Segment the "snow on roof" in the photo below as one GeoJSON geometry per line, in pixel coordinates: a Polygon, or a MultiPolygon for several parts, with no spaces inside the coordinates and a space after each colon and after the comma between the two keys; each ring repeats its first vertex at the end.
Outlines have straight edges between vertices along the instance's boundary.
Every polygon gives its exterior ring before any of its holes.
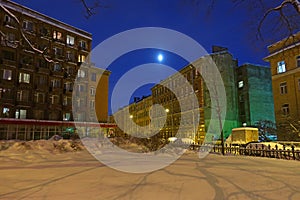
{"type": "Polygon", "coordinates": [[[40,13],[24,6],[11,1],[1,1],[1,4],[8,8],[21,13],[28,16],[39,20],[49,24],[68,31],[85,38],[91,40],[92,40],[92,34],[80,29],[74,27],[58,20],[48,16],[40,13]]]}

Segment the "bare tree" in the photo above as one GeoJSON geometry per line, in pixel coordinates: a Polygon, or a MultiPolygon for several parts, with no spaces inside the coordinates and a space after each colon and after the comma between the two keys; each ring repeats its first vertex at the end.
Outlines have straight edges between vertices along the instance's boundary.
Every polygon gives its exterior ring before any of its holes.
{"type": "Polygon", "coordinates": [[[0,7],[9,17],[13,19],[13,23],[17,26],[17,28],[21,35],[21,40],[13,40],[12,42],[4,32],[0,31],[1,39],[4,43],[4,45],[8,46],[10,44],[11,47],[16,48],[20,45],[25,43],[26,44],[28,45],[30,49],[36,53],[41,54],[46,61],[49,62],[54,63],[55,61],[50,58],[47,54],[48,50],[47,52],[48,47],[47,47],[42,50],[39,49],[35,46],[32,43],[25,34],[20,21],[17,17],[4,6],[2,2],[0,2],[0,7]]]}
{"type": "MultiPolygon", "coordinates": [[[[255,38],[257,40],[264,41],[269,44],[278,40],[292,35],[300,30],[300,0],[284,0],[278,1],[256,0],[231,0],[230,3],[233,9],[243,10],[248,16],[249,22],[246,23],[247,27],[250,27],[256,31],[255,38]]],[[[215,9],[218,4],[221,0],[209,0],[205,1],[201,0],[180,0],[191,5],[196,8],[201,6],[202,7],[204,6],[209,14],[214,14],[215,9]]],[[[250,33],[253,35],[253,32],[250,33]]]]}
{"type": "Polygon", "coordinates": [[[93,0],[93,2],[91,4],[86,1],[88,0],[80,0],[81,3],[85,10],[85,17],[88,18],[89,18],[94,15],[97,14],[97,9],[102,8],[107,8],[110,6],[106,5],[105,5],[98,0],[93,0]]]}

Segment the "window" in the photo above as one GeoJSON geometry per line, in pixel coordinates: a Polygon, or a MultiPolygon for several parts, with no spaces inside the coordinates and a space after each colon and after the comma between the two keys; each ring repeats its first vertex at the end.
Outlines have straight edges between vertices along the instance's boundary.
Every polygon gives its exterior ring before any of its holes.
{"type": "Polygon", "coordinates": [[[2,112],[2,116],[5,117],[9,117],[9,113],[10,109],[6,107],[3,107],[2,112]]]}
{"type": "Polygon", "coordinates": [[[78,84],[77,87],[78,92],[84,92],[85,90],[85,88],[83,84],[78,84]]]}
{"type": "Polygon", "coordinates": [[[78,54],[78,62],[85,62],[86,58],[85,55],[80,54],[79,56],[78,54]]]}
{"type": "Polygon", "coordinates": [[[45,27],[41,27],[40,30],[40,35],[43,36],[49,36],[49,30],[45,27]]]}
{"type": "Polygon", "coordinates": [[[19,83],[30,83],[30,74],[24,73],[19,73],[19,83]]]}
{"type": "Polygon", "coordinates": [[[91,73],[91,81],[96,81],[96,76],[97,78],[96,74],[97,73],[91,73]]]}
{"type": "Polygon", "coordinates": [[[48,84],[47,81],[47,77],[43,75],[39,75],[37,81],[38,79],[37,84],[41,85],[45,85],[48,84]]]}
{"type": "Polygon", "coordinates": [[[71,117],[71,114],[69,113],[64,113],[63,116],[63,120],[65,121],[69,121],[71,117]]]}
{"type": "Polygon", "coordinates": [[[70,97],[65,96],[63,100],[63,105],[66,106],[70,106],[72,101],[72,98],[70,97]]]}
{"type": "Polygon", "coordinates": [[[28,102],[29,100],[29,91],[25,90],[21,90],[17,91],[17,101],[19,101],[28,102]]]}
{"type": "Polygon", "coordinates": [[[12,19],[9,15],[5,15],[4,22],[5,26],[6,25],[14,26],[14,22],[13,17],[12,19]]]}
{"type": "Polygon", "coordinates": [[[43,59],[39,59],[37,65],[38,63],[38,67],[45,68],[47,68],[48,67],[47,62],[43,59]]]}
{"type": "Polygon", "coordinates": [[[73,90],[73,86],[72,82],[68,82],[64,83],[64,89],[67,91],[72,91],[73,90]]]}
{"type": "Polygon", "coordinates": [[[59,63],[55,63],[53,67],[53,71],[61,71],[61,65],[59,63]]]}
{"type": "Polygon", "coordinates": [[[283,73],[286,72],[286,66],[285,61],[281,61],[277,63],[277,71],[278,75],[279,73],[283,73]]]}
{"type": "Polygon", "coordinates": [[[56,88],[60,88],[61,84],[61,80],[57,79],[52,79],[51,82],[51,87],[56,88]]]}
{"type": "Polygon", "coordinates": [[[86,76],[86,72],[83,70],[78,70],[77,77],[80,78],[84,78],[86,76]]]}
{"type": "Polygon", "coordinates": [[[62,33],[58,31],[54,30],[56,31],[53,31],[53,39],[60,40],[64,39],[62,37],[62,33]]]}
{"type": "Polygon", "coordinates": [[[45,94],[44,93],[36,92],[34,95],[34,102],[37,103],[44,103],[45,101],[45,94]]]}
{"type": "Polygon", "coordinates": [[[299,56],[298,55],[296,59],[297,61],[297,67],[300,67],[300,55],[299,56]]]}
{"type": "Polygon", "coordinates": [[[51,94],[50,99],[51,104],[59,104],[60,102],[60,100],[59,95],[52,95],[51,94]]]}
{"type": "Polygon", "coordinates": [[[3,58],[8,60],[15,61],[15,56],[14,52],[4,50],[2,51],[3,55],[3,58]]]}
{"type": "Polygon", "coordinates": [[[28,21],[23,21],[23,29],[27,31],[33,32],[34,30],[34,26],[32,22],[28,21]]]}
{"type": "Polygon", "coordinates": [[[67,35],[67,44],[73,46],[74,45],[74,41],[75,41],[74,37],[73,37],[69,35],[67,35]]]}
{"type": "Polygon", "coordinates": [[[11,89],[4,88],[0,88],[0,99],[11,99],[12,98],[11,89]]]}
{"type": "Polygon", "coordinates": [[[90,100],[90,109],[93,110],[95,109],[95,100],[90,100]]]}
{"type": "Polygon", "coordinates": [[[63,52],[61,48],[57,47],[54,47],[53,50],[55,56],[62,56],[63,52]]]}
{"type": "Polygon", "coordinates": [[[90,94],[91,96],[95,96],[96,92],[96,89],[92,87],[90,89],[90,94]]]}
{"type": "Polygon", "coordinates": [[[12,80],[12,70],[10,70],[4,69],[3,72],[3,79],[6,80],[12,80]]]}
{"type": "Polygon", "coordinates": [[[73,74],[74,72],[74,67],[70,66],[67,66],[66,68],[66,72],[69,74],[73,74]]]}
{"type": "Polygon", "coordinates": [[[26,119],[27,110],[23,109],[17,109],[15,113],[15,118],[20,119],[26,119]]]}
{"type": "Polygon", "coordinates": [[[87,49],[87,45],[86,41],[81,41],[83,40],[79,41],[79,47],[82,49],[86,50],[87,49]]]}
{"type": "Polygon", "coordinates": [[[282,111],[284,115],[288,115],[289,113],[289,104],[283,104],[282,107],[282,111]]]}
{"type": "Polygon", "coordinates": [[[280,94],[287,94],[287,83],[285,82],[281,83],[280,84],[280,94]]]}
{"type": "Polygon", "coordinates": [[[21,57],[21,63],[26,65],[29,64],[27,65],[32,65],[33,61],[33,57],[32,56],[22,55],[21,54],[22,59],[21,57]]]}
{"type": "Polygon", "coordinates": [[[7,33],[6,38],[9,42],[13,42],[16,41],[16,38],[14,33],[7,33]]]}
{"type": "Polygon", "coordinates": [[[243,88],[244,84],[244,81],[239,81],[238,84],[238,88],[243,88]]]}
{"type": "Polygon", "coordinates": [[[71,51],[67,51],[66,54],[67,61],[75,61],[75,57],[73,53],[71,51]]]}

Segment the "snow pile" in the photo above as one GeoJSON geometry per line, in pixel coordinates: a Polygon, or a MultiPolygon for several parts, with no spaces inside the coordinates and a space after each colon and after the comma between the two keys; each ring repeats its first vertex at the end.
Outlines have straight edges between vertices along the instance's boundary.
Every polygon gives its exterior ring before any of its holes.
{"type": "Polygon", "coordinates": [[[73,152],[80,151],[84,149],[85,149],[80,140],[64,140],[62,139],[58,140],[52,139],[54,140],[45,140],[25,141],[1,141],[0,144],[0,151],[19,152],[23,152],[25,153],[33,151],[46,151],[52,153],[56,153],[73,152]]]}

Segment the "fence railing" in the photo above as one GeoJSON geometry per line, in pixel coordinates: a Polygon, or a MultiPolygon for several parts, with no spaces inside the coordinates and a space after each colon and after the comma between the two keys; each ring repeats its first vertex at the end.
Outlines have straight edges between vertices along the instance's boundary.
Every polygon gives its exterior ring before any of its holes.
{"type": "MultiPolygon", "coordinates": [[[[224,153],[227,155],[234,155],[249,156],[264,157],[281,159],[294,160],[300,160],[300,150],[295,150],[295,146],[283,147],[283,149],[279,148],[278,145],[275,145],[275,148],[271,148],[271,146],[270,145],[266,146],[259,146],[255,144],[256,145],[250,145],[246,147],[233,146],[229,145],[225,145],[224,148],[224,153]]],[[[212,153],[222,153],[222,146],[220,145],[191,145],[190,148],[192,150],[201,151],[201,150],[205,151],[209,151],[212,153]]]]}

